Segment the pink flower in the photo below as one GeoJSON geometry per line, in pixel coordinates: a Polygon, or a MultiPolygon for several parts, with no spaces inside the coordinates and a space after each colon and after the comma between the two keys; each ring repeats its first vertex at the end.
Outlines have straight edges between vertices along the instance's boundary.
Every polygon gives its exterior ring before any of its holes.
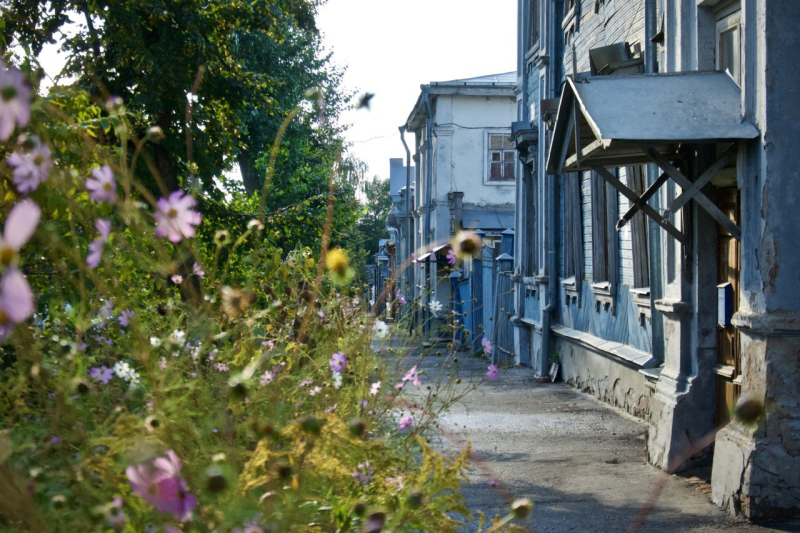
{"type": "Polygon", "coordinates": [[[229,369],[228,365],[224,363],[215,363],[214,365],[214,369],[218,372],[222,373],[223,372],[227,372],[229,369]]]}
{"type": "Polygon", "coordinates": [[[159,368],[162,370],[166,370],[167,366],[167,359],[166,361],[165,357],[161,357],[160,361],[159,362],[159,368]]]}
{"type": "Polygon", "coordinates": [[[378,394],[381,386],[381,382],[379,381],[372,384],[371,387],[370,391],[370,395],[374,395],[373,396],[378,394]]]}
{"type": "Polygon", "coordinates": [[[489,486],[494,487],[496,487],[500,484],[495,480],[489,480],[488,483],[489,486]]]}
{"type": "MultiPolygon", "coordinates": [[[[418,387],[422,385],[422,383],[417,371],[417,366],[419,365],[414,365],[403,377],[401,381],[405,382],[412,381],[414,385],[418,387]]],[[[402,388],[401,386],[397,388],[402,388]]]]}
{"type": "Polygon", "coordinates": [[[447,256],[447,260],[448,264],[453,265],[455,265],[456,261],[456,255],[454,250],[450,249],[448,252],[447,256]]]}
{"type": "Polygon", "coordinates": [[[321,387],[317,386],[308,391],[310,396],[314,396],[317,394],[322,391],[321,387]]]}
{"type": "Polygon", "coordinates": [[[491,354],[493,349],[491,341],[487,338],[484,337],[482,340],[482,344],[484,353],[487,355],[491,354]]]}
{"type": "Polygon", "coordinates": [[[205,279],[205,273],[197,262],[196,261],[193,265],[193,271],[199,278],[204,279],[205,279]]]}
{"type": "Polygon", "coordinates": [[[184,279],[181,275],[177,274],[171,277],[171,279],[176,285],[180,285],[184,280],[184,279]]]}
{"type": "Polygon", "coordinates": [[[262,386],[265,386],[272,382],[274,378],[274,373],[269,371],[265,371],[263,375],[261,376],[261,380],[260,382],[262,386]]]}
{"type": "Polygon", "coordinates": [[[181,461],[173,451],[166,451],[166,457],[160,457],[154,460],[151,465],[142,464],[126,467],[126,473],[133,491],[148,503],[154,506],[158,511],[171,513],[174,518],[185,522],[190,518],[197,503],[196,497],[188,493],[185,480],[178,475],[182,467],[181,461]]]}
{"type": "Polygon", "coordinates": [[[398,302],[402,305],[406,305],[407,301],[404,297],[403,293],[398,289],[396,292],[396,297],[398,302]]]}
{"type": "Polygon", "coordinates": [[[129,309],[121,312],[118,317],[118,321],[121,326],[126,327],[130,326],[130,321],[134,316],[134,311],[129,309]]]}
{"type": "Polygon", "coordinates": [[[3,234],[0,238],[0,261],[5,267],[13,264],[18,257],[18,252],[21,248],[31,237],[35,231],[41,215],[41,211],[37,204],[30,200],[26,199],[16,203],[9,213],[4,228],[3,234]]]}
{"type": "Polygon", "coordinates": [[[89,198],[96,202],[105,202],[112,203],[116,202],[116,192],[117,186],[114,180],[113,172],[107,164],[101,167],[92,169],[91,172],[95,179],[87,178],[85,182],[85,186],[89,192],[89,198]]]}
{"type": "Polygon", "coordinates": [[[491,380],[496,380],[498,376],[498,367],[492,364],[488,366],[487,373],[486,372],[487,377],[491,380]]]}
{"type": "Polygon", "coordinates": [[[88,247],[90,252],[86,259],[88,268],[93,269],[98,266],[102,255],[103,245],[108,241],[111,230],[111,222],[106,219],[97,219],[94,224],[100,236],[91,242],[88,247]]]}
{"type": "Polygon", "coordinates": [[[401,430],[405,430],[409,428],[413,425],[414,421],[412,416],[407,416],[402,418],[401,418],[398,425],[398,429],[401,430]]]}
{"type": "Polygon", "coordinates": [[[115,374],[114,370],[105,366],[99,367],[92,367],[90,370],[90,376],[98,381],[104,385],[108,383],[112,379],[114,374],[115,374]]]}
{"type": "Polygon", "coordinates": [[[155,219],[157,224],[156,235],[160,237],[166,236],[173,243],[179,242],[184,238],[192,238],[195,234],[195,227],[201,223],[201,214],[191,209],[197,205],[196,199],[182,191],[178,190],[171,193],[168,198],[159,198],[155,219]]]}
{"type": "Polygon", "coordinates": [[[21,72],[13,66],[9,67],[0,58],[0,141],[5,142],[10,138],[15,126],[22,127],[26,126],[30,117],[30,105],[31,91],[21,72]]]}
{"type": "Polygon", "coordinates": [[[32,316],[34,312],[34,297],[27,279],[16,267],[8,267],[0,280],[0,338],[7,336],[12,331],[15,324],[23,322],[32,316]]]}
{"type": "Polygon", "coordinates": [[[32,136],[23,143],[24,147],[21,151],[13,152],[6,160],[9,166],[13,168],[12,176],[15,184],[20,193],[26,195],[33,191],[47,179],[48,172],[52,167],[51,153],[49,147],[41,142],[36,136],[32,136]]]}
{"type": "Polygon", "coordinates": [[[346,368],[347,364],[347,357],[341,352],[335,352],[329,362],[330,367],[331,371],[336,373],[340,373],[346,368]]]}

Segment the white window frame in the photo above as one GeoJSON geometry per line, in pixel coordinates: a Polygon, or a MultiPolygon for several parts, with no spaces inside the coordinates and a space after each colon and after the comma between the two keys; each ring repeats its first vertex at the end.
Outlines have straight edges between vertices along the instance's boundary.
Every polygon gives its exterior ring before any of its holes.
{"type": "Polygon", "coordinates": [[[485,131],[484,138],[484,147],[483,151],[484,165],[484,171],[483,184],[489,186],[515,186],[517,174],[520,172],[518,154],[515,148],[507,150],[503,150],[503,153],[507,151],[514,153],[514,170],[515,174],[514,179],[502,181],[494,181],[490,179],[491,173],[491,164],[490,149],[491,145],[490,141],[492,135],[502,135],[510,138],[511,134],[511,129],[490,129],[485,131]]]}

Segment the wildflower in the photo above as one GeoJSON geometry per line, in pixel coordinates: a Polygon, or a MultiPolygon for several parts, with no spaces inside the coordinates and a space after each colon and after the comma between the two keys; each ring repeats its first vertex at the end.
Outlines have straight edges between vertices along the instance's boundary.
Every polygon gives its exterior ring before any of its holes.
{"type": "Polygon", "coordinates": [[[337,403],[325,409],[326,414],[327,413],[330,413],[334,411],[338,405],[338,403],[337,403]]]}
{"type": "Polygon", "coordinates": [[[171,193],[168,198],[162,198],[158,200],[155,218],[157,226],[156,235],[160,237],[166,236],[170,242],[176,243],[185,238],[192,238],[195,234],[195,227],[201,223],[201,214],[191,209],[197,205],[196,199],[182,191],[178,190],[171,193]]]}
{"type": "Polygon", "coordinates": [[[396,296],[397,300],[401,305],[405,305],[408,303],[404,296],[402,292],[398,289],[396,292],[396,296]]]}
{"type": "Polygon", "coordinates": [[[372,481],[373,473],[372,467],[368,461],[358,464],[354,472],[351,473],[351,476],[363,487],[367,487],[370,483],[372,481]]]}
{"type": "Polygon", "coordinates": [[[230,233],[226,230],[220,230],[215,233],[214,240],[215,244],[219,247],[221,247],[229,243],[231,239],[230,233]]]}
{"type": "Polygon", "coordinates": [[[5,142],[10,138],[15,126],[22,127],[26,126],[30,117],[30,105],[31,91],[22,73],[13,66],[8,66],[0,59],[0,141],[5,142]]]}
{"type": "Polygon", "coordinates": [[[215,363],[214,365],[214,369],[218,372],[222,373],[223,372],[228,372],[229,368],[227,364],[223,363],[215,363]]]}
{"type": "Polygon", "coordinates": [[[402,418],[401,418],[398,424],[398,429],[401,430],[405,430],[409,428],[413,425],[414,421],[412,416],[407,416],[402,418]]]}
{"type": "Polygon", "coordinates": [[[150,337],[149,341],[150,341],[151,346],[157,348],[161,346],[161,340],[157,337],[150,337]]]}
{"type": "Polygon", "coordinates": [[[162,370],[166,370],[167,366],[167,362],[166,358],[162,356],[159,361],[159,368],[162,370]]]}
{"type": "Polygon", "coordinates": [[[249,229],[254,229],[257,231],[263,230],[264,229],[264,225],[260,220],[256,219],[252,219],[248,222],[247,227],[249,229]]]}
{"type": "Polygon", "coordinates": [[[482,340],[482,344],[484,353],[487,355],[491,354],[493,349],[491,341],[487,338],[485,336],[482,340]]]}
{"type": "Polygon", "coordinates": [[[399,490],[404,488],[403,475],[399,475],[395,477],[385,477],[385,481],[387,484],[392,486],[399,490]]]}
{"type": "Polygon", "coordinates": [[[435,315],[442,311],[443,307],[441,303],[437,300],[434,300],[429,303],[429,307],[432,313],[435,315]]]}
{"type": "Polygon", "coordinates": [[[329,362],[330,367],[333,372],[340,373],[346,368],[348,362],[346,356],[341,352],[335,352],[332,356],[329,362]]]}
{"type": "Polygon", "coordinates": [[[303,387],[313,384],[313,380],[309,380],[311,379],[307,380],[306,380],[302,382],[301,382],[300,386],[303,387]]]}
{"type": "Polygon", "coordinates": [[[472,232],[463,231],[458,233],[451,243],[457,257],[465,258],[478,256],[483,246],[480,236],[472,232]]]}
{"type": "Polygon", "coordinates": [[[322,391],[321,387],[317,386],[316,386],[309,391],[309,395],[312,396],[314,396],[322,391]]]}
{"type": "Polygon", "coordinates": [[[111,228],[111,224],[109,220],[105,219],[97,219],[94,224],[100,236],[89,244],[89,249],[91,253],[87,256],[87,266],[91,269],[96,268],[99,264],[102,253],[103,246],[109,239],[111,228]]]}
{"type": "Polygon", "coordinates": [[[26,199],[16,203],[10,211],[6,220],[2,237],[0,237],[0,262],[4,266],[8,266],[14,264],[18,258],[18,253],[21,248],[31,237],[35,231],[41,216],[41,211],[37,204],[30,200],[26,199]]]}
{"type": "Polygon", "coordinates": [[[181,275],[177,274],[171,277],[171,279],[176,285],[180,285],[184,280],[184,279],[181,275]]]}
{"type": "Polygon", "coordinates": [[[199,278],[204,279],[205,279],[205,273],[197,262],[196,261],[193,265],[193,271],[199,278]]]}
{"type": "Polygon", "coordinates": [[[495,480],[493,479],[488,481],[488,485],[492,487],[496,487],[500,484],[495,480]]]}
{"type": "Polygon", "coordinates": [[[377,382],[376,382],[371,385],[370,394],[374,396],[378,394],[381,386],[381,382],[379,381],[377,382]]]}
{"type": "MultiPolygon", "coordinates": [[[[417,371],[418,365],[414,365],[403,377],[400,381],[405,382],[412,381],[414,385],[418,387],[422,385],[419,375],[417,371]]],[[[402,388],[401,386],[397,388],[402,388]]]]}
{"type": "Polygon", "coordinates": [[[12,153],[6,160],[9,166],[13,168],[12,177],[15,185],[21,194],[26,195],[34,190],[47,179],[48,172],[52,167],[51,151],[49,147],[42,143],[35,135],[28,138],[22,138],[23,150],[12,153]]]}
{"type": "Polygon", "coordinates": [[[260,382],[262,386],[265,386],[272,382],[274,378],[274,373],[270,371],[265,371],[263,375],[261,376],[261,380],[260,382]]]}
{"type": "Polygon", "coordinates": [[[350,268],[349,259],[345,251],[340,248],[335,248],[328,251],[325,258],[326,266],[335,283],[346,283],[353,277],[354,273],[353,269],[350,268]]]}
{"type": "Polygon", "coordinates": [[[385,338],[388,334],[388,327],[386,323],[378,319],[373,326],[373,334],[376,339],[381,339],[385,338]]]}
{"type": "Polygon", "coordinates": [[[23,322],[32,316],[34,312],[34,297],[29,284],[24,275],[16,267],[8,267],[0,280],[0,338],[7,336],[12,330],[14,325],[23,322]]]}
{"type": "Polygon", "coordinates": [[[182,348],[185,343],[185,332],[177,329],[172,332],[170,336],[167,340],[168,343],[173,346],[178,348],[182,348]]]}
{"type": "Polygon", "coordinates": [[[151,433],[160,426],[160,422],[156,416],[150,415],[145,419],[144,424],[147,431],[151,433]]]}
{"type": "Polygon", "coordinates": [[[92,367],[90,370],[90,376],[98,381],[104,385],[106,385],[112,378],[115,373],[114,370],[105,366],[99,367],[92,367]]]}
{"type": "Polygon", "coordinates": [[[457,259],[455,251],[452,249],[450,249],[447,254],[446,259],[447,257],[447,263],[450,265],[455,265],[456,263],[456,259],[457,259]]]}
{"type": "Polygon", "coordinates": [[[121,97],[115,95],[111,95],[108,99],[105,105],[110,110],[116,109],[122,106],[125,103],[121,97]]]}
{"type": "Polygon", "coordinates": [[[343,383],[343,379],[341,373],[335,372],[334,371],[332,380],[334,388],[337,389],[341,388],[341,387],[343,383]]]}
{"type": "Polygon", "coordinates": [[[181,461],[172,450],[168,450],[165,457],[156,458],[151,465],[142,464],[126,467],[126,473],[133,491],[148,503],[154,506],[158,511],[171,513],[174,518],[184,522],[191,518],[192,512],[197,503],[196,497],[188,493],[185,480],[178,475],[182,467],[181,461]]]}
{"type": "Polygon", "coordinates": [[[130,372],[132,372],[132,369],[128,363],[123,361],[116,362],[113,367],[113,370],[116,374],[119,377],[126,380],[130,372]]]}
{"type": "Polygon", "coordinates": [[[491,380],[496,380],[498,376],[498,367],[492,364],[488,366],[487,373],[486,372],[487,377],[491,380]]]}
{"type": "Polygon", "coordinates": [[[100,167],[90,170],[94,178],[86,178],[85,185],[89,193],[89,198],[97,203],[102,202],[115,203],[117,186],[114,180],[113,172],[107,164],[100,167]]]}
{"type": "Polygon", "coordinates": [[[131,319],[133,319],[135,312],[129,309],[128,309],[123,311],[122,311],[118,317],[118,321],[120,325],[124,327],[129,327],[131,319]]]}
{"type": "Polygon", "coordinates": [[[231,319],[236,319],[246,312],[250,305],[258,299],[254,292],[224,286],[221,290],[222,302],[222,308],[231,319]]]}
{"type": "Polygon", "coordinates": [[[268,348],[268,350],[272,350],[274,348],[275,344],[272,340],[267,340],[262,342],[262,346],[267,346],[268,348]]]}

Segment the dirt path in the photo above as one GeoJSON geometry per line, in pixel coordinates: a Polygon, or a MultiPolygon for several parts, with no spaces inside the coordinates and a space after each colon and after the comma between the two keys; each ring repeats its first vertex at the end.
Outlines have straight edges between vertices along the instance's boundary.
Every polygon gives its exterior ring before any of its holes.
{"type": "MultiPolygon", "coordinates": [[[[623,532],[627,530],[658,484],[665,480],[664,490],[640,531],[668,532],[685,531],[800,531],[800,522],[751,524],[730,516],[714,505],[706,494],[709,487],[698,478],[671,476],[647,464],[645,457],[645,425],[601,403],[563,383],[549,384],[536,383],[529,369],[502,370],[498,380],[487,382],[457,405],[441,419],[442,431],[438,445],[445,450],[463,449],[468,441],[472,443],[475,470],[463,492],[471,509],[481,510],[489,516],[505,513],[511,500],[527,496],[535,503],[527,527],[540,532],[623,532]]],[[[458,371],[464,382],[481,377],[488,362],[461,354],[458,371]]],[[[408,359],[405,364],[419,363],[431,380],[439,372],[453,372],[453,365],[443,365],[443,358],[434,356],[408,359]]],[[[476,523],[469,523],[465,531],[475,531],[476,523]]]]}

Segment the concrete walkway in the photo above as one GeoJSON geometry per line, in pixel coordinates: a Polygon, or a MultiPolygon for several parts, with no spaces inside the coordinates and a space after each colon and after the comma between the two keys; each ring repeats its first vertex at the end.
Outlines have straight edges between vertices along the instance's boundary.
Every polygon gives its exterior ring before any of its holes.
{"type": "MultiPolygon", "coordinates": [[[[438,445],[443,450],[462,450],[468,441],[472,443],[474,471],[463,491],[470,509],[481,510],[488,516],[507,513],[508,502],[525,496],[534,502],[534,510],[526,525],[530,531],[549,532],[575,531],[586,532],[626,532],[658,486],[663,484],[663,491],[639,531],[667,532],[686,531],[800,531],[800,522],[752,524],[730,516],[713,504],[707,494],[711,490],[701,477],[672,476],[649,465],[645,458],[645,425],[563,383],[537,383],[528,369],[502,369],[499,380],[487,382],[466,397],[441,419],[442,428],[438,445]]],[[[426,357],[407,358],[403,366],[419,363],[430,381],[440,372],[454,372],[456,365],[432,354],[426,357]]],[[[460,353],[457,371],[463,383],[483,377],[488,362],[460,353]]],[[[475,522],[467,525],[466,532],[478,529],[475,522]]]]}

